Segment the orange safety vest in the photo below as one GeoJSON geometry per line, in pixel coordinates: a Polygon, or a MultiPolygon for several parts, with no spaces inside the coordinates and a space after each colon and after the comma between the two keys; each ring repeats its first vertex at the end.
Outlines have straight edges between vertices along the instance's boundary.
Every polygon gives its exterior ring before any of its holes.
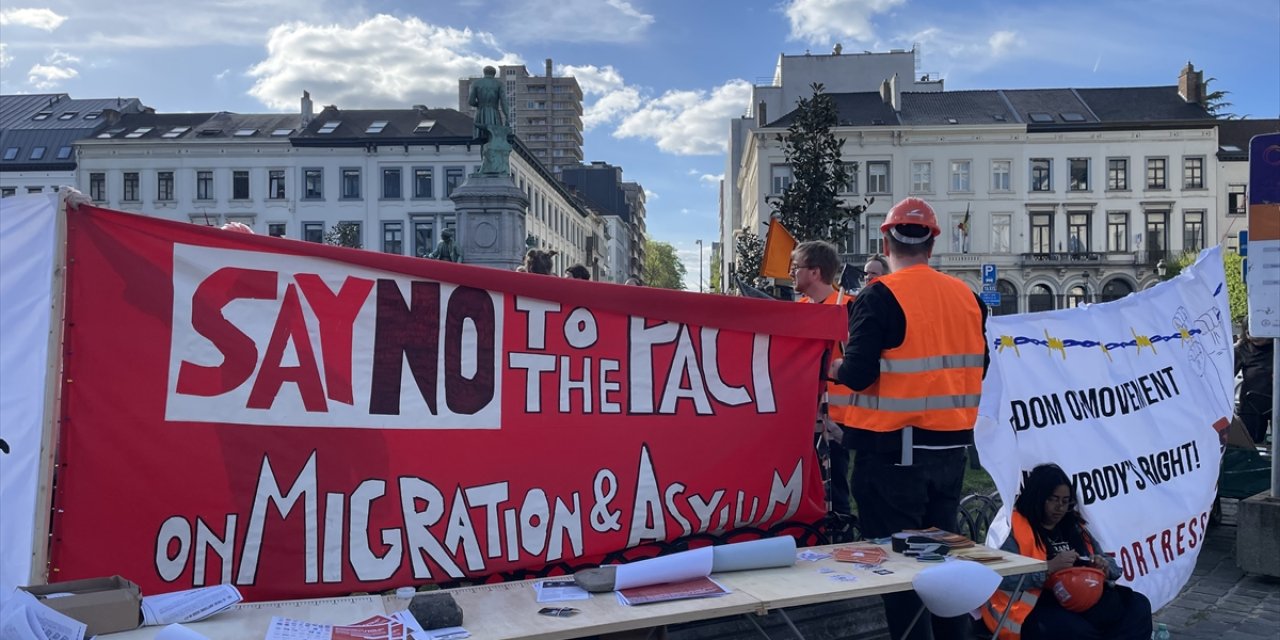
{"type": "Polygon", "coordinates": [[[884,276],[876,281],[889,288],[904,312],[906,327],[903,344],[881,353],[879,379],[865,390],[853,392],[840,402],[848,405],[845,424],[875,432],[894,432],[910,426],[936,431],[970,431],[976,422],[978,405],[981,395],[985,346],[981,311],[971,290],[961,281],[920,264],[884,276]]]}
{"type": "MultiPolygon", "coordinates": [[[[827,414],[833,421],[846,426],[852,425],[848,421],[851,408],[846,398],[853,393],[852,389],[834,382],[828,381],[827,386],[828,410],[827,414]],[[838,400],[832,402],[833,398],[838,400]]],[[[821,304],[843,306],[853,300],[854,296],[842,293],[839,289],[835,289],[826,298],[822,300],[821,304]]],[[[841,358],[843,347],[842,342],[836,341],[833,348],[833,358],[841,358]]],[[[800,299],[801,302],[813,302],[809,297],[805,296],[800,299]]]]}
{"type": "MultiPolygon", "coordinates": [[[[1027,588],[1013,604],[999,633],[999,640],[1019,640],[1023,623],[1035,605],[1041,593],[1040,588],[1027,588]]],[[[1015,510],[1011,517],[1011,533],[1017,544],[1019,554],[1040,560],[1047,560],[1047,551],[1037,539],[1029,522],[1023,515],[1015,510]]],[[[1001,615],[1008,606],[1013,594],[1006,590],[997,590],[981,610],[982,617],[989,631],[994,631],[1001,615]]],[[[1082,536],[1089,555],[1094,555],[1094,550],[1088,536],[1082,536]]]]}

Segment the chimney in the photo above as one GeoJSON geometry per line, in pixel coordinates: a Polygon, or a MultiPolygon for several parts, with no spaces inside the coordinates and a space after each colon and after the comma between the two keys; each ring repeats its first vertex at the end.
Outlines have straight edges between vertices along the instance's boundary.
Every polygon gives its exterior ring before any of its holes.
{"type": "Polygon", "coordinates": [[[891,101],[891,106],[895,112],[901,112],[901,93],[898,74],[894,72],[894,75],[890,78],[889,83],[891,101]]]}
{"type": "Polygon", "coordinates": [[[301,110],[302,126],[306,127],[313,118],[313,104],[309,92],[304,90],[301,100],[301,110]]]}
{"type": "Polygon", "coordinates": [[[766,102],[760,101],[756,112],[757,118],[757,127],[763,127],[768,124],[767,113],[767,107],[766,102]]]}
{"type": "Polygon", "coordinates": [[[1195,70],[1191,62],[1189,60],[1187,65],[1181,72],[1179,79],[1178,87],[1179,95],[1188,103],[1193,103],[1204,104],[1205,96],[1203,77],[1203,72],[1195,70]]]}
{"type": "Polygon", "coordinates": [[[545,73],[548,78],[552,77],[553,62],[551,58],[547,58],[545,61],[545,73]]]}
{"type": "Polygon", "coordinates": [[[882,82],[880,89],[880,95],[884,104],[888,105],[892,105],[892,88],[888,79],[887,79],[882,82]]]}

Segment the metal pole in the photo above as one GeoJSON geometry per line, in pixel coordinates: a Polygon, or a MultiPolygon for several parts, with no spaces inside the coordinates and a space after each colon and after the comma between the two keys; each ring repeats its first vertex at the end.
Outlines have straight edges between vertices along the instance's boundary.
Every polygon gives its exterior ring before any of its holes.
{"type": "Polygon", "coordinates": [[[1273,339],[1272,401],[1271,414],[1271,433],[1272,437],[1271,454],[1271,496],[1275,498],[1280,497],[1280,466],[1276,465],[1277,454],[1280,450],[1280,438],[1277,438],[1277,415],[1280,415],[1280,375],[1276,375],[1280,368],[1280,338],[1273,339]]]}
{"type": "Polygon", "coordinates": [[[704,292],[703,281],[703,262],[702,258],[703,248],[703,241],[698,238],[697,243],[699,247],[699,292],[704,292]]]}

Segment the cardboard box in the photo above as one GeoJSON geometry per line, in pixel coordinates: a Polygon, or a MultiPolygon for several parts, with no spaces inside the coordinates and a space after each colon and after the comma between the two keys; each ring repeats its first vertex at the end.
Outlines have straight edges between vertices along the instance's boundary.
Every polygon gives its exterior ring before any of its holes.
{"type": "Polygon", "coordinates": [[[20,587],[35,596],[45,605],[87,625],[86,637],[138,628],[141,623],[141,595],[138,585],[117,575],[107,578],[96,578],[25,587],[20,587]]]}

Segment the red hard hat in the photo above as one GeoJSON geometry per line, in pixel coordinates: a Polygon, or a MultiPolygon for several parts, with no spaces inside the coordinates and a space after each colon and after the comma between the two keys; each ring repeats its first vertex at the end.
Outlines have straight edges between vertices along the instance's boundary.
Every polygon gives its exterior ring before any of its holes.
{"type": "Polygon", "coordinates": [[[1103,592],[1106,575],[1098,568],[1081,566],[1064,569],[1052,574],[1046,582],[1046,587],[1051,590],[1063,608],[1069,611],[1080,613],[1088,610],[1100,600],[1103,592]]]}
{"type": "Polygon", "coordinates": [[[910,224],[924,226],[930,229],[932,237],[940,235],[941,231],[933,208],[924,199],[909,197],[893,205],[880,228],[882,233],[887,233],[889,229],[897,225],[910,224]]]}

